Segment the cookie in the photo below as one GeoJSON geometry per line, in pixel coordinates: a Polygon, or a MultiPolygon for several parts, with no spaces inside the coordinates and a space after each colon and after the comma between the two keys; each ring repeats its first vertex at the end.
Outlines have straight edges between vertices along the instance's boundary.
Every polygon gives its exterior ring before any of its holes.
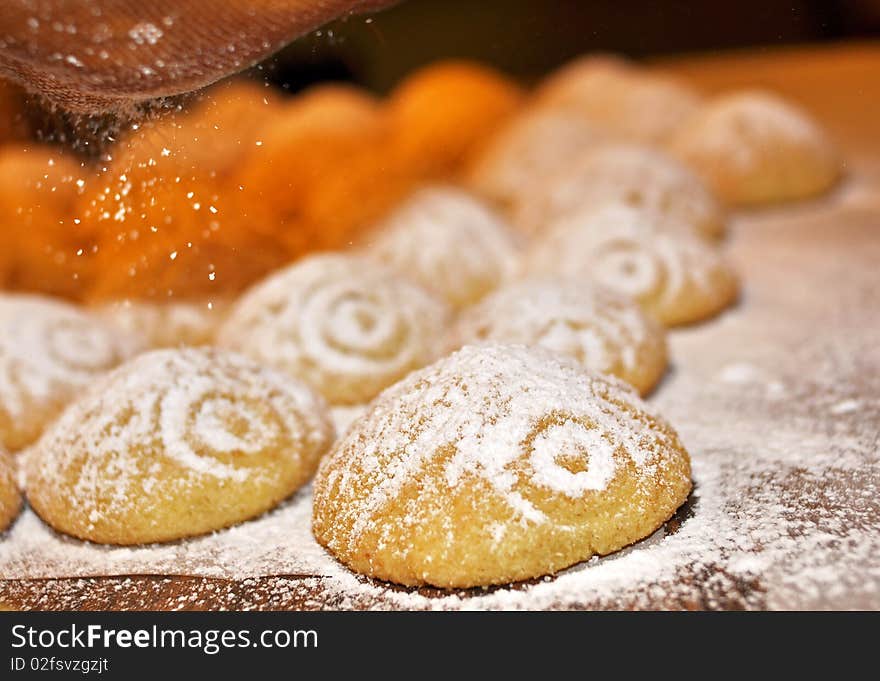
{"type": "Polygon", "coordinates": [[[683,82],[673,77],[639,69],[620,59],[605,57],[583,57],[563,67],[548,77],[538,88],[534,97],[534,105],[541,108],[565,109],[575,112],[585,120],[619,138],[652,144],[663,142],[678,130],[699,105],[701,99],[698,93],[683,82]]]}
{"type": "Polygon", "coordinates": [[[472,62],[451,60],[435,63],[416,71],[401,82],[390,95],[387,106],[393,130],[390,153],[404,158],[419,168],[426,177],[443,177],[462,169],[494,131],[518,110],[523,98],[520,88],[512,81],[494,70],[472,62]]]}
{"type": "Polygon", "coordinates": [[[217,530],[247,520],[272,508],[308,481],[333,437],[325,403],[304,384],[233,353],[204,349],[158,350],[140,356],[100,380],[73,404],[26,455],[27,497],[32,508],[54,529],[93,542],[126,545],[173,540],[217,530]]]}
{"type": "Polygon", "coordinates": [[[124,300],[97,306],[92,310],[110,325],[128,335],[137,337],[146,349],[209,345],[213,343],[215,335],[229,308],[227,300],[194,302],[153,302],[124,300]]]}
{"type": "Polygon", "coordinates": [[[0,450],[0,532],[5,531],[16,517],[21,509],[22,499],[16,482],[15,463],[12,457],[0,450]]]}
{"type": "Polygon", "coordinates": [[[0,447],[13,452],[32,443],[70,400],[98,377],[124,360],[137,348],[137,342],[115,331],[96,318],[70,305],[39,296],[7,294],[0,296],[0,447]]]}
{"type": "Polygon", "coordinates": [[[747,205],[780,202],[807,198],[823,193],[832,187],[841,176],[842,162],[838,152],[822,129],[805,111],[773,94],[759,91],[746,91],[719,97],[705,104],[670,142],[670,149],[698,172],[723,200],[732,205],[747,205]]]}
{"type": "Polygon", "coordinates": [[[470,346],[410,376],[381,395],[321,463],[314,485],[313,530],[316,539],[349,568],[365,575],[410,586],[423,585],[457,588],[506,583],[550,574],[596,555],[611,553],[655,532],[685,500],[691,489],[689,457],[674,430],[622,383],[589,373],[574,362],[534,347],[470,346]]]}
{"type": "Polygon", "coordinates": [[[463,191],[452,187],[433,186],[420,189],[375,229],[366,249],[368,255],[407,276],[458,309],[477,301],[509,277],[515,266],[518,254],[511,231],[503,220],[479,200],[463,191]]]}
{"type": "Polygon", "coordinates": [[[275,367],[305,381],[319,391],[332,405],[354,405],[367,402],[383,389],[409,372],[432,361],[436,356],[441,336],[446,327],[449,311],[444,304],[416,285],[381,265],[364,258],[339,254],[309,256],[256,285],[237,302],[218,334],[218,345],[241,352],[266,365],[275,367]]]}
{"type": "Polygon", "coordinates": [[[624,144],[605,145],[582,158],[577,164],[564,168],[520,194],[512,209],[512,223],[528,234],[540,233],[553,223],[573,212],[607,203],[624,203],[663,220],[668,229],[715,238],[724,236],[725,220],[721,206],[700,178],[686,166],[663,152],[643,146],[624,144]]]}
{"type": "Polygon", "coordinates": [[[667,364],[667,353],[664,330],[658,323],[644,313],[636,302],[624,296],[595,286],[587,278],[537,277],[510,284],[496,291],[477,305],[465,311],[458,320],[452,335],[453,347],[485,342],[539,346],[574,359],[591,371],[615,376],[630,384],[643,395],[651,391],[663,375],[667,364]]]}
{"type": "Polygon", "coordinates": [[[567,168],[608,139],[607,135],[575,113],[563,110],[529,109],[512,120],[499,131],[477,157],[468,172],[468,184],[473,190],[489,199],[503,209],[510,209],[521,195],[530,193],[537,182],[542,182],[548,176],[558,174],[561,168],[567,168]]]}
{"type": "Polygon", "coordinates": [[[94,233],[76,219],[73,207],[81,188],[93,175],[92,171],[71,154],[46,145],[34,144],[22,147],[11,145],[0,147],[0,225],[0,285],[19,291],[57,296],[75,300],[83,297],[91,277],[91,262],[93,258],[94,233]]]}
{"type": "Polygon", "coordinates": [[[617,205],[608,205],[596,210],[586,210],[558,223],[545,235],[534,242],[524,257],[523,271],[533,274],[559,274],[588,277],[597,284],[634,299],[652,316],[667,327],[701,321],[718,313],[733,303],[739,294],[736,275],[715,246],[697,237],[657,229],[657,225],[644,211],[617,205]]]}

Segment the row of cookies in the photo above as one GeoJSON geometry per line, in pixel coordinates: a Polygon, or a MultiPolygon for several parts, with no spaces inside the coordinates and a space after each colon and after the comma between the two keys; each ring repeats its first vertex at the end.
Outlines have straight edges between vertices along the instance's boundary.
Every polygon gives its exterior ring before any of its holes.
{"type": "MultiPolygon", "coordinates": [[[[695,321],[717,311],[732,299],[733,277],[704,235],[662,225],[656,211],[613,194],[565,217],[577,227],[550,230],[527,241],[478,200],[455,188],[432,188],[417,193],[366,239],[360,255],[312,256],[279,272],[240,298],[218,333],[217,344],[256,358],[257,364],[227,350],[148,352],[93,385],[28,452],[28,494],[35,509],[56,528],[81,537],[112,543],[158,541],[223,527],[270,508],[310,477],[330,440],[323,402],[301,380],[339,406],[359,404],[389,386],[326,455],[315,485],[315,536],[346,564],[363,573],[404,583],[455,586],[497,583],[549,573],[597,553],[608,553],[649,534],[673,513],[690,489],[688,456],[672,429],[623,385],[584,370],[584,366],[620,375],[647,393],[665,368],[665,348],[657,318],[671,324],[695,321]],[[478,342],[426,368],[409,373],[456,345],[478,342]],[[276,457],[286,451],[290,466],[279,470],[276,457]],[[646,281],[661,293],[641,297],[646,281]],[[552,353],[503,343],[546,346],[552,353]],[[450,338],[448,321],[460,309],[450,338]]],[[[631,145],[602,146],[603,155],[669,160],[660,153],[631,145]]],[[[628,182],[650,194],[656,186],[649,173],[628,182]]]]}
{"type": "MultiPolygon", "coordinates": [[[[68,394],[93,381],[25,455],[28,497],[33,508],[56,529],[92,541],[126,544],[168,540],[225,527],[270,509],[310,478],[332,440],[326,407],[317,391],[333,404],[358,405],[391,386],[348,431],[344,447],[364,440],[364,429],[380,428],[385,439],[393,436],[377,419],[408,413],[395,438],[411,437],[440,410],[437,428],[449,425],[443,401],[421,404],[403,386],[420,385],[424,374],[465,402],[457,413],[478,434],[504,417],[506,437],[532,437],[532,445],[507,440],[509,464],[529,460],[521,482],[543,501],[521,501],[502,472],[484,476],[487,464],[477,457],[467,465],[479,476],[451,489],[457,501],[454,519],[464,534],[442,550],[430,542],[401,562],[400,541],[388,542],[388,528],[424,526],[414,520],[435,507],[436,499],[406,504],[407,523],[355,522],[358,503],[336,493],[340,473],[328,464],[316,490],[316,536],[353,568],[408,584],[427,583],[450,586],[503,582],[551,572],[593,554],[615,550],[653,531],[677,508],[690,488],[687,456],[673,431],[628,389],[584,370],[583,366],[617,373],[648,392],[666,366],[665,346],[659,324],[627,297],[593,286],[587,277],[527,277],[502,285],[516,275],[519,248],[511,230],[486,206],[460,190],[433,188],[418,193],[377,232],[386,239],[418,241],[428,256],[412,273],[424,282],[433,271],[432,293],[376,260],[388,258],[388,245],[356,255],[332,254],[308,257],[268,278],[238,300],[216,337],[221,350],[174,350],[144,353],[103,378],[94,376],[139,349],[136,342],[65,305],[22,296],[7,296],[9,354],[23,357],[9,375],[34,377],[13,387],[68,381],[68,394]],[[493,340],[546,346],[560,355],[495,343],[468,348],[394,384],[455,345],[493,340]],[[362,541],[375,542],[381,533],[386,555],[380,566],[364,567],[362,541]],[[531,398],[510,403],[525,381],[537,381],[531,398]],[[43,319],[44,328],[27,334],[15,331],[43,319]],[[408,412],[381,406],[404,399],[408,412]],[[463,311],[448,333],[454,304],[463,311]],[[629,519],[608,522],[609,508],[629,519]],[[500,557],[495,548],[504,536],[509,545],[500,557]],[[594,511],[577,510],[587,496],[594,511]],[[533,550],[537,539],[555,549],[533,550]],[[434,249],[429,237],[444,236],[434,249]],[[42,343],[21,344],[28,335],[42,343]]],[[[398,498],[386,495],[382,506],[369,505],[361,513],[399,513],[398,498]]],[[[426,541],[450,519],[428,518],[426,541]]],[[[44,418],[48,421],[64,399],[59,391],[44,418]]],[[[337,468],[359,460],[337,454],[337,468]]],[[[442,476],[431,482],[438,496],[444,488],[442,476]]],[[[377,485],[376,470],[360,471],[377,485]]],[[[46,387],[26,399],[54,392],[46,387]]],[[[491,437],[475,451],[497,444],[491,437]]]]}
{"type": "Polygon", "coordinates": [[[720,208],[692,187],[695,172],[729,205],[803,198],[831,186],[840,173],[840,161],[824,133],[804,113],[770,93],[742,92],[706,100],[684,84],[616,59],[591,57],[561,68],[528,94],[499,74],[469,63],[439,63],[416,72],[383,101],[349,86],[319,86],[287,100],[249,81],[233,81],[214,88],[181,113],[132,127],[97,164],[85,163],[56,148],[8,143],[0,152],[0,221],[18,228],[2,232],[0,284],[24,290],[95,301],[224,299],[235,295],[268,272],[309,251],[338,248],[353,240],[423,181],[461,181],[499,206],[517,228],[531,234],[570,212],[572,199],[615,191],[635,205],[646,205],[711,237],[724,233],[720,208]],[[662,188],[649,196],[626,184],[615,186],[614,172],[637,178],[640,173],[666,173],[662,188]],[[678,158],[694,172],[680,172],[643,161],[645,145],[678,158]],[[614,163],[588,155],[608,143],[641,145],[628,158],[618,150],[614,163]],[[690,198],[666,208],[670,191],[690,198]]]}

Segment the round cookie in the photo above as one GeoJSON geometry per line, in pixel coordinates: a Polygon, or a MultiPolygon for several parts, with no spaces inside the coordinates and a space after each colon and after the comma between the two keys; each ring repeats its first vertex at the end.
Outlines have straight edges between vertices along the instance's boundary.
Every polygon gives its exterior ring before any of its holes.
{"type": "Polygon", "coordinates": [[[39,296],[7,294],[0,296],[0,447],[14,452],[32,443],[71,399],[103,373],[113,368],[138,348],[133,340],[110,328],[96,318],[70,305],[39,296]]]}
{"type": "Polygon", "coordinates": [[[711,317],[734,302],[738,293],[738,279],[717,248],[694,236],[656,231],[656,224],[642,211],[614,205],[584,211],[556,224],[544,237],[534,243],[525,257],[523,269],[532,274],[556,273],[573,276],[587,276],[599,285],[635,299],[643,308],[664,325],[671,326],[695,322],[711,317]]]}
{"type": "Polygon", "coordinates": [[[427,177],[445,176],[456,173],[474,155],[497,128],[518,110],[522,101],[522,92],[516,83],[499,72],[474,62],[449,60],[433,63],[412,73],[397,86],[387,99],[387,110],[393,129],[391,147],[382,151],[405,159],[427,177]]]}
{"type": "Polygon", "coordinates": [[[585,278],[546,277],[528,279],[505,286],[462,314],[453,332],[454,346],[485,342],[539,346],[577,360],[588,370],[613,375],[627,382],[643,395],[651,391],[663,375],[667,364],[667,354],[664,330],[633,301],[625,296],[594,286],[585,278]]]}
{"type": "Polygon", "coordinates": [[[563,169],[520,195],[513,208],[512,219],[515,226],[530,234],[538,233],[551,224],[573,212],[607,203],[624,203],[662,219],[669,229],[714,238],[723,236],[725,229],[724,215],[720,205],[698,176],[683,164],[660,151],[646,147],[626,144],[615,144],[604,146],[586,155],[576,164],[563,169]]]}
{"type": "Polygon", "coordinates": [[[12,458],[0,449],[0,533],[6,530],[18,514],[22,504],[22,498],[16,483],[15,466],[12,458]]]}
{"type": "Polygon", "coordinates": [[[26,455],[27,498],[35,511],[56,530],[94,542],[124,545],[174,540],[220,529],[267,512],[309,480],[334,436],[324,402],[303,384],[236,354],[207,349],[155,350],[125,364],[91,387],[82,398],[73,404],[26,455]]]}
{"type": "Polygon", "coordinates": [[[427,292],[385,267],[368,259],[338,254],[326,254],[308,257],[266,279],[241,298],[218,333],[218,345],[240,351],[258,361],[303,379],[321,393],[333,405],[351,405],[364,403],[412,370],[434,360],[449,316],[448,307],[427,292]]]}
{"type": "Polygon", "coordinates": [[[123,300],[112,303],[106,303],[94,308],[94,312],[109,324],[125,333],[139,338],[146,347],[152,349],[182,346],[211,345],[229,307],[226,301],[204,301],[200,303],[185,301],[154,302],[131,300],[123,300]]]}
{"type": "Polygon", "coordinates": [[[512,234],[505,223],[479,200],[465,192],[452,187],[432,186],[418,191],[377,228],[366,251],[369,256],[400,272],[456,307],[464,307],[477,301],[507,278],[515,267],[518,255],[512,234]]]}
{"type": "Polygon", "coordinates": [[[535,183],[571,165],[606,140],[606,135],[575,113],[563,110],[529,109],[502,128],[479,155],[469,170],[469,184],[475,191],[491,200],[501,207],[507,209],[514,205],[520,195],[530,192],[535,183]]]}
{"type": "Polygon", "coordinates": [[[548,575],[598,554],[608,554],[651,534],[684,502],[691,488],[689,457],[674,430],[621,382],[591,374],[575,363],[536,347],[472,345],[410,376],[382,394],[322,462],[314,484],[313,532],[320,543],[355,572],[402,584],[458,588],[505,583],[548,575]]]}
{"type": "Polygon", "coordinates": [[[759,91],[746,91],[717,98],[704,105],[670,143],[671,150],[696,170],[725,202],[734,205],[746,205],[786,201],[807,198],[824,192],[835,184],[842,172],[842,163],[839,154],[820,127],[801,109],[773,94],[759,91]]]}
{"type": "Polygon", "coordinates": [[[620,138],[647,143],[661,143],[678,130],[699,105],[700,97],[693,89],[675,78],[638,69],[619,59],[593,56],[577,59],[549,76],[537,89],[534,99],[535,105],[542,108],[567,109],[575,112],[588,122],[620,138]]]}

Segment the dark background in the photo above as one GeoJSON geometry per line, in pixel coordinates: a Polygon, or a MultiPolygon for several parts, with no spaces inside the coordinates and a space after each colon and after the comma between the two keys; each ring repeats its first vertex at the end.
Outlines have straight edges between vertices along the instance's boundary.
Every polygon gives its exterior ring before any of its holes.
{"type": "Polygon", "coordinates": [[[880,38],[880,0],[806,0],[781,2],[772,0],[529,0],[406,0],[398,6],[368,19],[357,17],[335,23],[317,33],[302,38],[262,67],[272,80],[292,91],[319,80],[352,80],[383,93],[413,68],[437,59],[452,57],[470,58],[489,63],[528,82],[574,56],[589,51],[615,51],[637,58],[689,53],[708,53],[735,49],[860,38],[880,38]]]}

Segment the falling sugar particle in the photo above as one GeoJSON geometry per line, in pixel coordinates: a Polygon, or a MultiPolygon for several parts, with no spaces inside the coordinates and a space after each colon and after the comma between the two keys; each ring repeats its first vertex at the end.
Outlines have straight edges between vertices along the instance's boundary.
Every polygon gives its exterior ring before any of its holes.
{"type": "Polygon", "coordinates": [[[169,255],[169,257],[172,261],[175,260],[178,254],[177,251],[172,251],[169,255]]]}
{"type": "Polygon", "coordinates": [[[137,24],[129,30],[128,35],[136,45],[154,45],[163,37],[164,33],[160,28],[149,22],[143,22],[137,24]]]}
{"type": "Polygon", "coordinates": [[[859,410],[862,405],[861,401],[856,399],[848,399],[840,402],[831,407],[830,412],[835,415],[840,415],[852,413],[859,410]]]}

